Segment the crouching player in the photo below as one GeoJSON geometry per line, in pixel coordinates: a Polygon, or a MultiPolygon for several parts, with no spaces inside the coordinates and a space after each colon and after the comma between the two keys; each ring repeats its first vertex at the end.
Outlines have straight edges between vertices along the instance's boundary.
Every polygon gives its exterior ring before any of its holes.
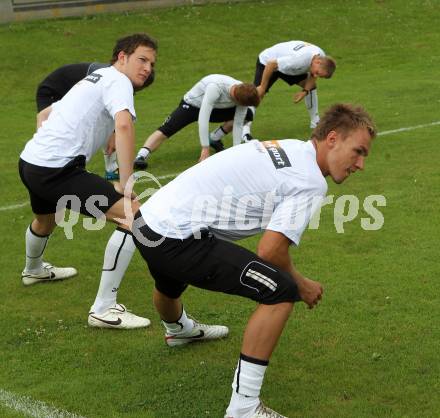
{"type": "Polygon", "coordinates": [[[154,194],[140,209],[136,215],[133,230],[136,245],[144,258],[155,281],[154,302],[164,324],[166,343],[173,345],[223,337],[228,333],[225,327],[200,325],[187,317],[180,297],[188,285],[248,298],[259,303],[247,324],[232,386],[232,395],[224,418],[282,418],[283,416],[263,405],[259,397],[266,369],[273,351],[296,302],[303,300],[311,309],[320,302],[323,292],[321,284],[306,277],[296,269],[289,255],[289,246],[298,246],[302,235],[314,211],[327,192],[326,176],[331,177],[335,183],[342,183],[350,174],[362,169],[375,131],[371,118],[361,107],[339,104],[327,110],[314,132],[310,141],[288,140],[260,142],[256,140],[226,150],[189,169],[154,194]],[[256,254],[229,241],[254,235],[264,230],[256,254]]]}

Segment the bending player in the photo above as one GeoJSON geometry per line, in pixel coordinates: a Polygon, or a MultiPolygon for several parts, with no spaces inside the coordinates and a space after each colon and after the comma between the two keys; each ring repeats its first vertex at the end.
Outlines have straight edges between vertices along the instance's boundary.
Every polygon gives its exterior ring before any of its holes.
{"type": "MultiPolygon", "coordinates": [[[[297,103],[304,99],[306,107],[310,117],[310,128],[314,129],[319,121],[317,86],[317,78],[331,78],[336,68],[336,62],[330,57],[325,55],[324,51],[319,47],[303,41],[290,41],[277,44],[261,52],[257,60],[254,80],[254,84],[258,86],[258,90],[261,100],[276,81],[281,79],[291,86],[297,84],[303,89],[294,95],[294,103],[297,103]]],[[[251,130],[252,120],[245,123],[243,130],[243,141],[248,141],[252,139],[251,130]]],[[[222,136],[221,128],[218,128],[216,132],[220,140],[222,136]]],[[[255,117],[255,108],[250,107],[255,117]]]]}
{"type": "Polygon", "coordinates": [[[152,152],[156,151],[164,141],[191,123],[198,121],[200,142],[202,147],[199,162],[210,156],[210,145],[217,153],[225,148],[220,137],[229,132],[233,131],[233,144],[237,145],[241,142],[244,120],[250,121],[253,117],[252,113],[247,106],[258,106],[260,99],[256,87],[251,84],[246,84],[227,75],[212,74],[203,78],[190,89],[184,96],[178,107],[169,115],[163,125],[158,128],[154,133],[149,136],[144,145],[139,151],[134,163],[135,168],[144,170],[147,166],[147,160],[152,152]],[[220,128],[222,135],[209,135],[209,122],[227,122],[220,128]]]}
{"type": "Polygon", "coordinates": [[[88,317],[89,326],[109,328],[140,328],[150,325],[149,319],[132,314],[121,304],[117,303],[117,294],[121,281],[131,259],[135,248],[130,230],[132,213],[140,206],[133,198],[128,183],[133,171],[132,165],[135,145],[134,126],[135,113],[133,95],[134,89],[141,89],[150,75],[156,59],[157,43],[146,34],[135,34],[118,40],[114,48],[110,67],[96,70],[71,88],[61,100],[54,103],[49,116],[27,144],[20,156],[19,167],[20,176],[29,193],[34,219],[26,231],[26,264],[21,276],[24,286],[71,278],[78,273],[76,269],[55,267],[43,261],[43,255],[50,235],[56,226],[55,212],[65,207],[88,216],[99,217],[104,216],[118,225],[107,243],[98,293],[88,317]],[[111,132],[115,132],[115,142],[120,171],[120,183],[113,184],[86,170],[86,164],[96,152],[106,144],[111,132]]]}
{"type": "MultiPolygon", "coordinates": [[[[297,247],[315,209],[319,208],[328,188],[326,176],[339,184],[358,170],[362,170],[376,131],[370,116],[360,107],[337,103],[326,112],[313,133],[310,141],[288,140],[259,142],[255,140],[230,149],[189,169],[155,193],[136,213],[133,231],[135,242],[155,281],[154,302],[165,327],[165,341],[170,346],[186,344],[205,339],[221,338],[227,335],[227,329],[219,326],[202,327],[187,316],[183,307],[181,297],[188,285],[247,298],[256,302],[256,307],[249,319],[245,329],[232,387],[232,395],[224,418],[285,418],[261,403],[260,392],[271,356],[296,303],[302,301],[313,309],[321,300],[324,290],[319,282],[309,279],[298,270],[292,261],[289,252],[290,247],[297,247]],[[256,254],[230,241],[255,235],[262,232],[256,254]]],[[[314,264],[320,260],[309,260],[314,264]]]]}

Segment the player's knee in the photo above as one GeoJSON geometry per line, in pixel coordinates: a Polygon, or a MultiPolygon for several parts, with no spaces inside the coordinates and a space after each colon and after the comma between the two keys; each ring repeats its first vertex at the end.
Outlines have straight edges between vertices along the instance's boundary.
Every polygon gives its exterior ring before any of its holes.
{"type": "Polygon", "coordinates": [[[171,299],[178,299],[184,291],[186,289],[187,285],[180,283],[170,282],[159,280],[155,280],[155,286],[156,290],[167,297],[171,299]]]}
{"type": "Polygon", "coordinates": [[[120,219],[129,219],[138,211],[140,207],[139,202],[132,200],[127,197],[122,197],[112,205],[105,213],[106,219],[114,221],[120,219]]]}
{"type": "Polygon", "coordinates": [[[31,227],[33,232],[38,235],[42,236],[46,236],[51,234],[56,226],[54,214],[49,214],[51,215],[36,215],[36,216],[32,223],[31,227]]]}
{"type": "Polygon", "coordinates": [[[130,202],[132,210],[132,214],[133,214],[137,213],[140,208],[140,204],[139,201],[135,200],[131,200],[130,202]]]}

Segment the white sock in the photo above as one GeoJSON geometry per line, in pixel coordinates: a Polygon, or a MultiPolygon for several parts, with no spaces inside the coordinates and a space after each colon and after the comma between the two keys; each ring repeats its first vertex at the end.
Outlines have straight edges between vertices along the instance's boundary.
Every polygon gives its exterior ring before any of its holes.
{"type": "Polygon", "coordinates": [[[104,255],[104,260],[100,284],[96,298],[91,310],[99,315],[116,304],[117,292],[123,277],[135,251],[135,245],[131,233],[125,230],[118,228],[112,235],[109,240],[104,255]]]}
{"type": "Polygon", "coordinates": [[[255,359],[241,354],[237,365],[232,386],[232,394],[229,406],[226,411],[228,417],[239,418],[250,418],[254,413],[260,402],[259,396],[265,372],[269,361],[255,359]]]}
{"type": "Polygon", "coordinates": [[[245,396],[237,393],[233,391],[231,398],[230,403],[226,411],[226,416],[233,418],[250,418],[253,416],[256,409],[260,403],[259,398],[245,396]]]}
{"type": "Polygon", "coordinates": [[[223,130],[222,126],[219,127],[210,133],[210,139],[213,141],[218,141],[222,139],[227,133],[223,130]]]}
{"type": "Polygon", "coordinates": [[[167,322],[162,320],[162,322],[166,329],[168,333],[173,334],[177,334],[184,333],[190,330],[194,327],[194,321],[188,317],[186,313],[184,308],[183,307],[181,316],[177,321],[173,322],[167,322]]]}
{"type": "Polygon", "coordinates": [[[104,154],[105,170],[105,171],[109,172],[113,172],[117,170],[118,168],[117,157],[116,152],[114,152],[110,155],[104,154]]]}
{"type": "Polygon", "coordinates": [[[312,122],[319,122],[318,103],[317,89],[315,88],[310,91],[305,98],[305,104],[309,114],[311,123],[312,122]]]}
{"type": "Polygon", "coordinates": [[[145,158],[146,160],[151,152],[151,150],[149,148],[143,147],[138,151],[137,156],[138,158],[139,156],[145,158]]]}
{"type": "Polygon", "coordinates": [[[42,257],[50,235],[44,236],[40,236],[33,232],[30,225],[27,229],[25,234],[26,254],[26,259],[25,272],[32,273],[36,274],[42,272],[42,257]]]}
{"type": "Polygon", "coordinates": [[[242,137],[245,137],[245,135],[251,135],[251,122],[246,122],[243,126],[242,133],[242,137]]]}

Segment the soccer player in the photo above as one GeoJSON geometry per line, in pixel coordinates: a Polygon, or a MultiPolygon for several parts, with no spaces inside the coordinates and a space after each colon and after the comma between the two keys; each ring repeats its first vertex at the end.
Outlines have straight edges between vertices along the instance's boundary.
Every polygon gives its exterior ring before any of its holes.
{"type": "Polygon", "coordinates": [[[154,302],[166,329],[165,339],[168,345],[179,345],[210,338],[224,337],[227,331],[220,326],[201,327],[186,316],[180,296],[188,285],[248,298],[259,303],[247,323],[232,387],[232,395],[224,418],[282,418],[283,416],[264,406],[259,397],[266,369],[272,353],[296,302],[303,300],[311,309],[320,302],[323,292],[321,284],[306,277],[296,269],[289,255],[289,246],[298,246],[302,235],[315,209],[319,206],[327,191],[326,177],[331,177],[337,185],[358,170],[362,170],[376,130],[370,117],[361,107],[345,104],[336,104],[326,112],[313,133],[311,141],[287,140],[260,142],[256,140],[231,148],[189,169],[158,191],[143,205],[135,216],[133,231],[136,245],[144,258],[155,281],[154,302]],[[256,254],[229,241],[254,235],[264,230],[256,254]]]}
{"type": "MultiPolygon", "coordinates": [[[[95,63],[78,63],[65,65],[56,69],[51,73],[39,84],[36,94],[36,101],[38,113],[37,116],[37,130],[41,125],[46,120],[51,112],[53,103],[62,99],[67,92],[77,83],[84,78],[98,69],[110,66],[110,64],[93,62],[95,63]]],[[[116,155],[112,147],[114,140],[113,134],[110,138],[111,145],[104,147],[105,179],[114,181],[119,180],[118,168],[116,155]]],[[[151,85],[154,80],[154,68],[142,87],[135,90],[138,91],[151,85]]]]}
{"type": "Polygon", "coordinates": [[[134,165],[138,169],[145,169],[147,165],[147,160],[150,154],[159,148],[162,142],[189,124],[198,120],[200,142],[202,147],[199,162],[210,156],[210,146],[217,152],[222,151],[224,147],[220,137],[232,130],[233,134],[233,144],[237,146],[241,141],[244,120],[252,120],[253,115],[248,106],[258,106],[260,98],[254,85],[244,83],[226,75],[212,74],[203,78],[190,89],[184,96],[178,107],[169,115],[162,126],[148,137],[144,145],[138,152],[134,165]],[[221,135],[209,135],[209,122],[228,122],[217,130],[221,135]]]}
{"type": "Polygon", "coordinates": [[[146,34],[134,34],[118,40],[114,48],[110,67],[95,70],[66,93],[61,100],[55,102],[47,120],[28,142],[20,156],[19,171],[22,181],[29,191],[31,205],[35,218],[26,231],[26,262],[22,277],[23,284],[28,285],[70,278],[78,273],[75,268],[58,268],[44,262],[42,258],[49,237],[56,225],[55,212],[65,207],[88,216],[99,218],[105,215],[106,219],[115,222],[118,226],[108,242],[105,252],[101,280],[97,296],[88,317],[89,326],[112,328],[136,328],[148,326],[151,321],[128,312],[124,306],[116,302],[118,288],[135,249],[130,229],[130,217],[139,207],[127,185],[132,174],[135,142],[133,121],[136,117],[133,100],[133,91],[142,87],[150,75],[156,59],[157,43],[146,34]],[[120,169],[120,183],[113,184],[86,170],[85,165],[97,151],[105,145],[111,132],[115,132],[115,143],[120,169]]]}
{"type": "Polygon", "coordinates": [[[302,87],[302,90],[294,95],[294,104],[305,98],[305,102],[310,118],[310,128],[315,128],[319,121],[317,87],[316,83],[318,78],[331,78],[336,68],[335,61],[330,57],[326,56],[323,50],[317,46],[303,41],[289,41],[281,43],[275,45],[262,51],[257,59],[254,83],[258,88],[261,99],[268,92],[270,88],[279,78],[286,82],[290,86],[296,84],[302,87]]]}

